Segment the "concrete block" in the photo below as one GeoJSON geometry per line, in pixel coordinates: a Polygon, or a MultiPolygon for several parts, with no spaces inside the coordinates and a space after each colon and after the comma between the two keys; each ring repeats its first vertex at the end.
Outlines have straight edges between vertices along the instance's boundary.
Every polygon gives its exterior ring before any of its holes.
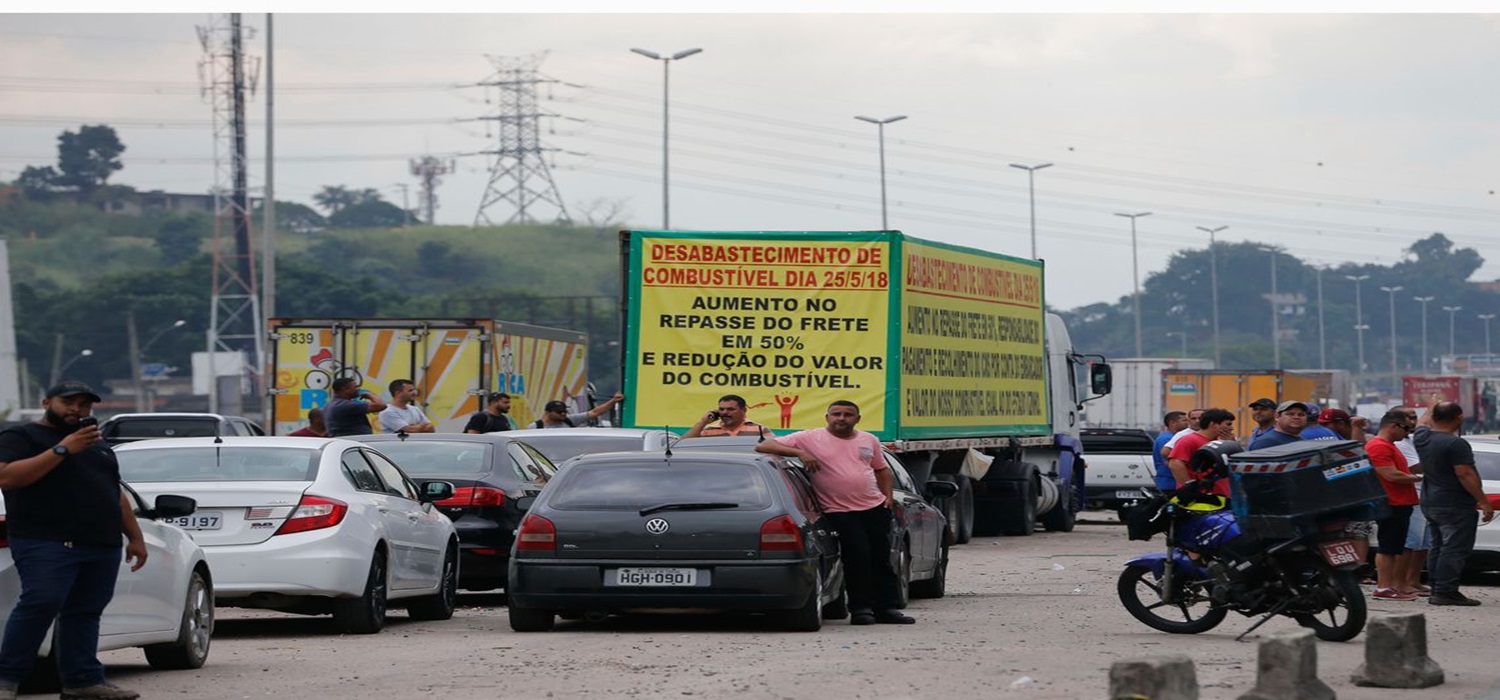
{"type": "Polygon", "coordinates": [[[1241,695],[1238,700],[1334,700],[1337,694],[1317,677],[1317,651],[1314,633],[1309,630],[1295,630],[1274,635],[1259,643],[1256,687],[1248,693],[1241,695]]]}
{"type": "Polygon", "coordinates": [[[1112,664],[1109,675],[1109,697],[1113,700],[1199,700],[1199,691],[1194,663],[1187,655],[1167,655],[1119,661],[1112,664]]]}
{"type": "Polygon", "coordinates": [[[1444,670],[1429,657],[1424,613],[1415,612],[1375,616],[1369,622],[1365,631],[1365,662],[1353,673],[1352,680],[1358,686],[1397,688],[1428,688],[1445,682],[1444,670]]]}

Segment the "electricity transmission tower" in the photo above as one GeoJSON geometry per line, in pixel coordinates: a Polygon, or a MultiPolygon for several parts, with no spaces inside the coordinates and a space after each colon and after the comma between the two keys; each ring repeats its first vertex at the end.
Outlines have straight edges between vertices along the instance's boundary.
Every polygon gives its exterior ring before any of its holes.
{"type": "MultiPolygon", "coordinates": [[[[241,353],[251,375],[258,375],[263,351],[263,335],[250,234],[251,226],[246,141],[246,95],[253,90],[254,61],[248,70],[243,48],[244,34],[240,13],[212,14],[208,25],[198,27],[198,36],[204,53],[199,66],[204,95],[211,105],[213,114],[215,211],[210,320],[207,348],[211,358],[222,352],[241,353]]],[[[217,362],[211,359],[209,405],[210,412],[242,412],[243,388],[239,377],[227,377],[221,392],[217,362]]]]}
{"type": "Polygon", "coordinates": [[[502,204],[512,211],[502,224],[536,222],[535,210],[540,204],[556,209],[558,222],[570,220],[549,166],[543,157],[544,153],[561,149],[545,147],[540,138],[541,119],[559,115],[539,110],[537,85],[558,82],[539,73],[538,67],[546,56],[546,51],[519,57],[489,57],[495,72],[479,85],[496,89],[495,112],[480,119],[494,122],[498,139],[496,149],[480,152],[492,156],[489,181],[476,216],[475,225],[492,225],[496,222],[490,215],[490,209],[502,204]]]}
{"type": "Polygon", "coordinates": [[[441,176],[455,172],[457,166],[453,160],[444,162],[433,156],[428,155],[418,159],[409,160],[410,173],[418,178],[421,184],[420,203],[423,220],[430,225],[435,224],[435,213],[437,206],[436,188],[441,182],[441,176]]]}

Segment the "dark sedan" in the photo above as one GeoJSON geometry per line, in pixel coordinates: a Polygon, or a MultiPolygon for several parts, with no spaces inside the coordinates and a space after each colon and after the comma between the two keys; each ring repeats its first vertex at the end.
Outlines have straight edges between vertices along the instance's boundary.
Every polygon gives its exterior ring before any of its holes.
{"type": "MultiPolygon", "coordinates": [[[[890,555],[900,582],[900,597],[903,608],[909,598],[942,598],[945,594],[949,547],[953,540],[946,518],[940,509],[929,502],[928,498],[950,498],[957,492],[957,485],[943,481],[929,481],[921,491],[898,459],[889,452],[883,452],[886,463],[894,477],[893,494],[896,504],[890,555]]],[[[674,443],[673,452],[699,454],[705,451],[752,452],[760,439],[755,436],[684,438],[674,443]]]]}
{"type": "Polygon", "coordinates": [[[670,454],[654,452],[590,454],[571,459],[530,507],[518,533],[510,567],[509,616],[512,629],[523,632],[551,630],[556,615],[597,620],[616,613],[700,610],[765,612],[789,631],[817,631],[822,620],[848,617],[836,539],[818,511],[804,473],[788,461],[766,455],[719,453],[670,454]]]}
{"type": "Polygon", "coordinates": [[[501,434],[448,434],[425,434],[353,436],[349,439],[376,445],[416,482],[442,481],[454,484],[454,497],[433,503],[453,520],[460,542],[460,588],[477,591],[506,587],[507,570],[515,531],[524,514],[517,506],[517,499],[536,496],[556,471],[551,461],[529,445],[501,434]]]}

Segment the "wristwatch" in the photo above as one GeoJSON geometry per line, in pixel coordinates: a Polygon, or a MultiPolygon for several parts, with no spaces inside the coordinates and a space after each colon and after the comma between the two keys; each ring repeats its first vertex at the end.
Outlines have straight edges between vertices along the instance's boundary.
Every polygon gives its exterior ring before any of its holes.
{"type": "Polygon", "coordinates": [[[65,446],[60,444],[52,447],[52,452],[60,456],[66,457],[70,454],[69,449],[65,446]]]}

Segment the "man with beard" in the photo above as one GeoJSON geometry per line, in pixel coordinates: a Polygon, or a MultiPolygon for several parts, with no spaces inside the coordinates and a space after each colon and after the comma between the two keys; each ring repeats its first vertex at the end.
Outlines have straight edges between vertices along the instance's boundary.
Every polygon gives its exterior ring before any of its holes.
{"type": "Polygon", "coordinates": [[[100,399],[86,384],[65,381],[46,391],[43,420],[0,431],[0,490],[4,493],[10,550],[21,584],[20,597],[7,622],[0,650],[0,700],[15,698],[17,685],[29,674],[46,633],[56,620],[54,645],[63,698],[108,698],[133,700],[140,695],[107,682],[97,654],[101,614],[113,596],[122,556],[137,571],[146,563],[147,551],[132,503],[120,486],[119,466],[113,451],[103,443],[96,422],[81,423],[100,399]]]}

